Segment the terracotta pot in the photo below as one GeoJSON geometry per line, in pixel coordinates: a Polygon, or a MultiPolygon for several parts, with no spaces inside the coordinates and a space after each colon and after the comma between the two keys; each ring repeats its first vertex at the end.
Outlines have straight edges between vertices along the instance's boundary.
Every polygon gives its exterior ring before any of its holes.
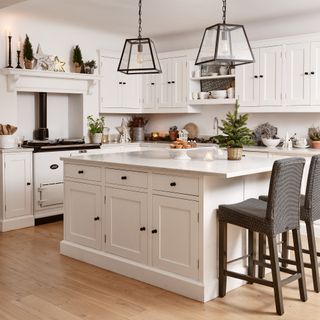
{"type": "Polygon", "coordinates": [[[74,66],[75,73],[81,73],[82,66],[78,63],[75,63],[74,66]]]}
{"type": "Polygon", "coordinates": [[[242,156],[243,148],[235,148],[229,147],[227,148],[228,156],[228,160],[241,160],[242,158],[242,156]]]}
{"type": "Polygon", "coordinates": [[[312,148],[316,149],[320,149],[320,141],[315,141],[311,140],[311,144],[312,148]]]}
{"type": "Polygon", "coordinates": [[[169,131],[170,140],[172,141],[176,141],[178,136],[178,130],[174,130],[176,131],[169,131]]]}
{"type": "Polygon", "coordinates": [[[31,60],[25,59],[24,62],[25,69],[33,69],[33,61],[31,60]]]}

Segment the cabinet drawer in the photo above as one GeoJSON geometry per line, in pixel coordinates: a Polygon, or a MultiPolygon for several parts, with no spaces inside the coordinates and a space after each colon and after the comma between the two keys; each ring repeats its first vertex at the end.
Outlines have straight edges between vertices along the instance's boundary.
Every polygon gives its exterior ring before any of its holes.
{"type": "Polygon", "coordinates": [[[101,168],[88,166],[84,165],[76,165],[66,164],[65,167],[65,176],[67,177],[87,180],[100,182],[101,180],[101,168]]]}
{"type": "Polygon", "coordinates": [[[155,190],[172,192],[184,194],[195,195],[199,195],[199,179],[196,177],[185,177],[177,176],[171,175],[173,176],[158,174],[152,174],[152,189],[155,190]]]}
{"type": "Polygon", "coordinates": [[[106,169],[106,182],[107,184],[111,184],[127,186],[143,188],[147,188],[148,186],[148,177],[147,173],[141,172],[132,171],[124,170],[110,169],[106,169]]]}

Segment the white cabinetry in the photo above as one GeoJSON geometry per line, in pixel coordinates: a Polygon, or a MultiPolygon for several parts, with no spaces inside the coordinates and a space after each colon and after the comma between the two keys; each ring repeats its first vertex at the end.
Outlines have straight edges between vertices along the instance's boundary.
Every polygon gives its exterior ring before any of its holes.
{"type": "Polygon", "coordinates": [[[198,260],[199,256],[198,247],[198,202],[165,196],[161,196],[153,195],[153,210],[152,223],[153,227],[152,246],[152,250],[153,254],[152,259],[153,266],[158,268],[185,276],[198,279],[198,260]]]}
{"type": "Polygon", "coordinates": [[[119,60],[118,56],[109,54],[105,56],[101,56],[101,68],[100,73],[102,77],[100,87],[100,112],[125,112],[129,111],[133,112],[141,107],[141,95],[140,91],[141,85],[141,77],[138,75],[126,75],[117,71],[119,60]]]}
{"type": "Polygon", "coordinates": [[[34,219],[32,211],[32,152],[9,152],[1,151],[1,191],[0,195],[1,199],[0,223],[1,231],[6,231],[30,226],[34,226],[34,219]]]}
{"type": "Polygon", "coordinates": [[[239,98],[241,106],[280,106],[282,102],[282,46],[272,46],[268,47],[256,48],[253,51],[255,58],[255,63],[241,66],[236,68],[236,79],[237,97],[239,98]]]}
{"type": "Polygon", "coordinates": [[[148,212],[147,208],[148,200],[147,193],[139,192],[108,187],[106,190],[106,208],[104,220],[105,246],[106,251],[129,259],[143,263],[147,263],[147,252],[148,248],[147,235],[147,231],[148,223],[147,218],[148,212]]]}

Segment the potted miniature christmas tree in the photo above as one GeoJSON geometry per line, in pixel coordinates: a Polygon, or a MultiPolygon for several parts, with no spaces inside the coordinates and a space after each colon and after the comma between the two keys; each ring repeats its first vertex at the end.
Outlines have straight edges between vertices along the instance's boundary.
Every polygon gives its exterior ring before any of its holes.
{"type": "Polygon", "coordinates": [[[26,36],[23,47],[23,52],[24,64],[26,69],[32,69],[33,67],[33,59],[34,61],[33,49],[32,45],[29,39],[28,35],[27,34],[26,36]]]}
{"type": "Polygon", "coordinates": [[[73,49],[73,58],[74,68],[76,73],[80,73],[82,68],[83,62],[82,57],[82,53],[80,48],[79,45],[75,45],[77,46],[73,49]]]}

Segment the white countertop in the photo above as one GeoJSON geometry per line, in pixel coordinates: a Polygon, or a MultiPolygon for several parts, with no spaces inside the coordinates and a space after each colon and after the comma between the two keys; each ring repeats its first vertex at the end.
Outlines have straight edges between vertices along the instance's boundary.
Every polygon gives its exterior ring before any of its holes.
{"type": "Polygon", "coordinates": [[[168,157],[168,150],[149,150],[145,151],[142,151],[123,153],[87,155],[77,156],[70,158],[61,158],[68,163],[79,163],[89,165],[104,165],[126,167],[136,167],[141,169],[145,168],[150,169],[160,169],[171,170],[208,175],[222,175],[227,178],[230,178],[265,172],[269,172],[272,170],[273,160],[251,157],[244,158],[240,161],[216,160],[211,160],[207,161],[203,160],[176,160],[168,157]]]}
{"type": "Polygon", "coordinates": [[[28,152],[33,152],[34,149],[32,148],[20,148],[16,147],[14,148],[0,148],[0,153],[11,153],[28,152]]]}

